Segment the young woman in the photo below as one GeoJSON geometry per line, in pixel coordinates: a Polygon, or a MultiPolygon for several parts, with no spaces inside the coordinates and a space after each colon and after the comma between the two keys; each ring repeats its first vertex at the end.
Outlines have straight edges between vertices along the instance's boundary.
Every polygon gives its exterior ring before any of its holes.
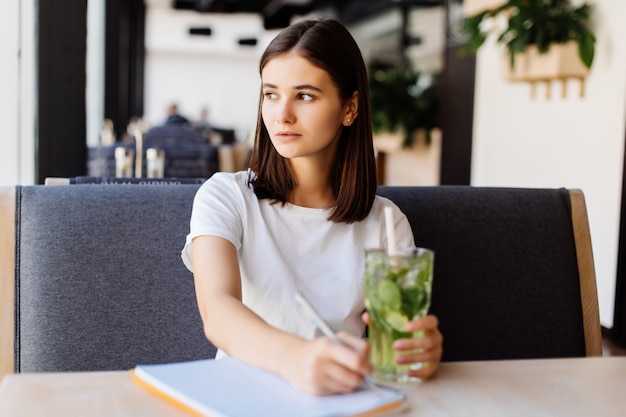
{"type": "MultiPolygon", "coordinates": [[[[364,248],[386,246],[383,207],[392,206],[395,212],[396,245],[400,248],[414,247],[412,231],[406,218],[392,202],[376,195],[376,172],[372,135],[366,70],[359,48],[347,30],[335,20],[310,20],[297,23],[283,30],[268,46],[259,63],[262,85],[255,141],[249,171],[234,173],[217,173],[202,186],[195,197],[189,233],[182,254],[185,265],[193,271],[198,302],[206,335],[219,349],[218,357],[227,354],[280,375],[305,392],[321,395],[353,391],[372,370],[368,360],[369,346],[364,338],[364,248]],[[302,313],[294,298],[296,292],[302,293],[338,333],[343,343],[339,345],[318,334],[314,323],[302,313]]],[[[428,378],[436,372],[442,353],[442,340],[436,317],[430,316],[408,323],[407,331],[425,330],[425,337],[395,341],[399,363],[423,363],[422,369],[411,371],[414,376],[428,378]]]]}

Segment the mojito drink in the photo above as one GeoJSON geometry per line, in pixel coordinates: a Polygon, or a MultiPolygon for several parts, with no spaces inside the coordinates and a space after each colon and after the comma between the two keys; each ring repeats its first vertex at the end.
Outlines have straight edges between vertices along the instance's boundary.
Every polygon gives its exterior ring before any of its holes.
{"type": "Polygon", "coordinates": [[[418,248],[412,253],[389,256],[383,249],[366,250],[365,283],[365,304],[370,317],[368,332],[371,349],[370,359],[374,369],[374,378],[394,382],[411,382],[419,379],[408,377],[407,372],[411,366],[420,366],[419,364],[401,365],[396,364],[396,352],[392,347],[394,340],[419,336],[419,335],[405,331],[406,324],[411,320],[425,315],[430,307],[434,254],[430,249],[418,248]]]}

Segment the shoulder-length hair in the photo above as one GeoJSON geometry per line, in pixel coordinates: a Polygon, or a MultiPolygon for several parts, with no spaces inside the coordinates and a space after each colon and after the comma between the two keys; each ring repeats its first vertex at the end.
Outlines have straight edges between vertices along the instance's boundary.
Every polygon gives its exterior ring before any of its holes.
{"type": "MultiPolygon", "coordinates": [[[[358,91],[358,114],[353,124],[349,126],[343,126],[334,163],[334,173],[331,177],[332,187],[336,203],[329,217],[330,221],[350,223],[364,219],[370,211],[375,197],[377,186],[376,165],[372,137],[372,131],[367,72],[360,50],[354,39],[343,25],[331,19],[307,20],[296,23],[281,31],[270,43],[261,58],[259,69],[260,74],[267,63],[273,58],[293,50],[316,66],[326,71],[337,88],[341,99],[347,101],[358,91]]],[[[288,196],[294,187],[294,179],[288,163],[274,148],[262,119],[261,109],[263,97],[261,90],[254,144],[250,161],[250,167],[253,173],[248,180],[259,200],[267,198],[285,204],[288,196]]]]}

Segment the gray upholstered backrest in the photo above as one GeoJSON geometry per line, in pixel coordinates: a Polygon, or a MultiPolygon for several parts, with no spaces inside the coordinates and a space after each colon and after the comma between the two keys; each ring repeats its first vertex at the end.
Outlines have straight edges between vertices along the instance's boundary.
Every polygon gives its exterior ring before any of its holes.
{"type": "MultiPolygon", "coordinates": [[[[191,276],[179,260],[197,185],[156,186],[152,185],[76,185],[53,187],[35,186],[17,188],[16,303],[16,371],[49,371],[127,369],[139,363],[156,363],[213,357],[215,348],[204,338],[191,276]]],[[[455,187],[383,187],[378,192],[394,200],[409,217],[417,244],[436,250],[432,310],[438,316],[444,337],[444,361],[585,356],[585,348],[577,265],[567,191],[455,187]]]]}
{"type": "Polygon", "coordinates": [[[449,186],[427,188],[383,188],[379,192],[395,201],[406,214],[413,228],[416,244],[435,249],[435,263],[431,311],[439,317],[441,330],[444,336],[444,361],[586,356],[579,277],[568,190],[562,189],[525,189],[461,187],[449,186]]]}
{"type": "Polygon", "coordinates": [[[127,369],[139,363],[159,363],[212,357],[215,351],[204,336],[196,301],[192,276],[180,261],[180,253],[188,227],[193,196],[198,185],[157,186],[117,185],[73,185],[49,187],[41,186],[17,187],[16,346],[15,369],[22,372],[127,369]]]}

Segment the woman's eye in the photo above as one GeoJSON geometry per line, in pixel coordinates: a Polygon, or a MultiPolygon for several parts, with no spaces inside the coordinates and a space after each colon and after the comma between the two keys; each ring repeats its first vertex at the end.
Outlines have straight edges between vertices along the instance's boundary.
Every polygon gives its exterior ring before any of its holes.
{"type": "Polygon", "coordinates": [[[276,94],[272,92],[266,92],[264,93],[264,97],[265,99],[269,99],[271,100],[276,98],[276,94]]]}
{"type": "Polygon", "coordinates": [[[313,100],[314,97],[312,95],[305,93],[301,93],[300,95],[300,99],[304,101],[309,101],[313,100]]]}

